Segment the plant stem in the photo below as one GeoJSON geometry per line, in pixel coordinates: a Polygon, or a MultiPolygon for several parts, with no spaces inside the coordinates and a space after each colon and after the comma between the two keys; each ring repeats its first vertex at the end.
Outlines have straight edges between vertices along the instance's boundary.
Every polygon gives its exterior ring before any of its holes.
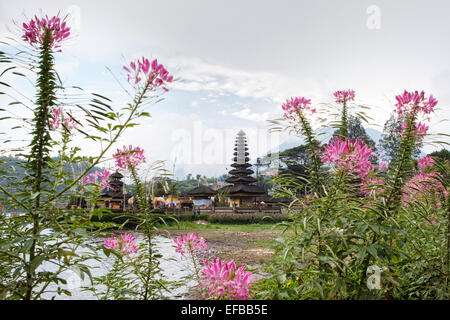
{"type": "Polygon", "coordinates": [[[31,212],[31,216],[33,220],[32,237],[32,243],[29,253],[29,263],[27,267],[25,299],[30,301],[33,289],[33,281],[35,273],[31,265],[36,256],[36,244],[40,231],[41,201],[41,196],[42,184],[47,181],[44,171],[48,166],[50,145],[50,136],[48,127],[49,109],[55,102],[54,92],[56,87],[55,82],[55,77],[53,69],[54,63],[51,49],[52,37],[49,29],[47,29],[44,34],[40,57],[39,68],[40,68],[37,86],[39,89],[37,104],[37,108],[35,112],[35,116],[33,120],[35,128],[32,133],[33,137],[31,144],[31,152],[29,156],[28,165],[31,168],[33,181],[32,190],[34,198],[34,207],[31,212]]]}

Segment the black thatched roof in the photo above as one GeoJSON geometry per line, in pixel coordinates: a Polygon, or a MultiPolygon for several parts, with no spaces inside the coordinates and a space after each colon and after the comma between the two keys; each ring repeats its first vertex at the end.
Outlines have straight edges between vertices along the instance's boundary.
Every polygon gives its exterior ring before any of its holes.
{"type": "Polygon", "coordinates": [[[236,168],[247,168],[252,167],[252,165],[248,163],[241,164],[233,163],[229,166],[236,168]]]}
{"type": "Polygon", "coordinates": [[[203,186],[200,186],[187,192],[187,193],[190,196],[203,195],[213,195],[217,194],[217,191],[216,191],[211,188],[207,186],[201,185],[203,186]]]}
{"type": "Polygon", "coordinates": [[[124,176],[120,173],[117,171],[110,175],[111,178],[122,179],[124,176]]]}
{"type": "Polygon", "coordinates": [[[250,169],[233,169],[229,171],[229,174],[233,175],[238,174],[243,174],[250,175],[254,173],[254,171],[250,169]]]}
{"type": "Polygon", "coordinates": [[[123,199],[124,196],[123,192],[119,191],[108,190],[108,191],[105,190],[101,193],[100,198],[106,198],[110,197],[112,198],[123,199]]]}
{"type": "Polygon", "coordinates": [[[227,178],[225,181],[229,183],[246,183],[244,184],[254,183],[258,181],[254,178],[250,176],[240,176],[242,177],[237,176],[234,176],[227,178]]]}
{"type": "Polygon", "coordinates": [[[220,191],[224,191],[229,193],[229,195],[245,193],[243,194],[265,194],[266,191],[262,188],[258,186],[253,185],[249,185],[237,184],[239,185],[227,186],[226,186],[220,189],[220,191]]]}
{"type": "Polygon", "coordinates": [[[180,197],[189,197],[189,196],[188,192],[187,192],[183,190],[183,191],[180,192],[180,197]]]}

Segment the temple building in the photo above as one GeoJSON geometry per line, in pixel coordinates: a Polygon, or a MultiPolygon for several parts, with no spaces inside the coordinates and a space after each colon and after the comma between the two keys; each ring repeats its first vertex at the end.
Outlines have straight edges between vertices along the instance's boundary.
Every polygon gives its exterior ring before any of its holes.
{"type": "Polygon", "coordinates": [[[202,185],[198,187],[187,192],[187,195],[192,198],[192,200],[194,208],[197,207],[204,207],[204,208],[213,206],[213,200],[215,196],[217,193],[216,191],[207,186],[202,185]]]}
{"type": "Polygon", "coordinates": [[[253,206],[259,197],[266,194],[266,191],[262,188],[253,184],[258,181],[251,175],[255,172],[249,168],[253,166],[249,162],[247,143],[245,133],[241,129],[237,135],[234,151],[233,163],[230,166],[234,168],[229,171],[230,177],[225,180],[229,185],[220,189],[220,192],[228,193],[228,202],[230,206],[233,205],[240,207],[253,206]]]}
{"type": "Polygon", "coordinates": [[[98,207],[105,207],[113,211],[118,212],[123,211],[127,206],[127,202],[131,195],[124,194],[124,184],[121,180],[123,177],[123,175],[117,171],[110,175],[109,187],[103,190],[99,198],[97,203],[98,207]]]}

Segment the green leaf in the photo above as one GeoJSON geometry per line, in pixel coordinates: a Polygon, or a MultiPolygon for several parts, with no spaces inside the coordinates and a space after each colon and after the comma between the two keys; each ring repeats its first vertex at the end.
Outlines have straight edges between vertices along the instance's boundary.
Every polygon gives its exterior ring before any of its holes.
{"type": "Polygon", "coordinates": [[[93,93],[91,94],[98,97],[99,97],[108,101],[112,102],[112,100],[110,100],[110,99],[99,94],[93,93]]]}
{"type": "Polygon", "coordinates": [[[88,237],[88,235],[86,231],[87,230],[85,230],[81,228],[77,228],[73,230],[73,234],[74,233],[81,236],[88,237]]]}
{"type": "Polygon", "coordinates": [[[16,68],[15,66],[11,67],[10,67],[6,69],[1,73],[0,72],[0,77],[4,74],[9,70],[16,68]]]}
{"type": "Polygon", "coordinates": [[[34,272],[45,259],[45,256],[43,255],[38,255],[32,260],[30,266],[31,272],[34,272]]]}
{"type": "Polygon", "coordinates": [[[367,250],[376,260],[378,256],[377,255],[377,251],[376,247],[372,244],[367,247],[367,250]]]}
{"type": "Polygon", "coordinates": [[[22,252],[28,252],[30,249],[33,243],[33,239],[27,239],[29,240],[25,241],[24,246],[22,248],[22,252]]]}

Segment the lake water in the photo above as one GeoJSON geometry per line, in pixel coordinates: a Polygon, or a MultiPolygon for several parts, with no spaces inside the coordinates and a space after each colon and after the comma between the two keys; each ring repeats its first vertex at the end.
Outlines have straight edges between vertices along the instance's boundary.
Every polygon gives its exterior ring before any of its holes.
{"type": "MultiPolygon", "coordinates": [[[[172,239],[160,236],[155,236],[154,241],[159,252],[163,256],[160,260],[160,266],[163,271],[162,277],[170,281],[181,281],[183,277],[188,276],[193,274],[193,269],[192,262],[175,251],[174,243],[172,239]]],[[[49,286],[49,291],[41,297],[45,299],[66,300],[97,300],[97,298],[92,292],[82,290],[81,287],[90,285],[89,279],[82,280],[75,271],[68,270],[60,275],[67,281],[67,285],[60,285],[61,288],[72,292],[72,297],[64,294],[56,295],[56,285],[49,286]]],[[[90,268],[91,274],[95,277],[105,275],[111,267],[115,259],[112,254],[108,257],[104,256],[102,251],[102,258],[101,262],[89,259],[89,263],[85,262],[90,268]]],[[[194,285],[195,281],[191,281],[180,286],[173,286],[168,293],[163,294],[170,299],[184,299],[190,287],[194,285]]],[[[55,267],[51,264],[45,263],[36,270],[39,271],[55,271],[55,267]]],[[[138,243],[143,239],[142,235],[137,233],[132,233],[138,243]]],[[[104,245],[104,239],[98,238],[92,240],[100,245],[104,245]]]]}

